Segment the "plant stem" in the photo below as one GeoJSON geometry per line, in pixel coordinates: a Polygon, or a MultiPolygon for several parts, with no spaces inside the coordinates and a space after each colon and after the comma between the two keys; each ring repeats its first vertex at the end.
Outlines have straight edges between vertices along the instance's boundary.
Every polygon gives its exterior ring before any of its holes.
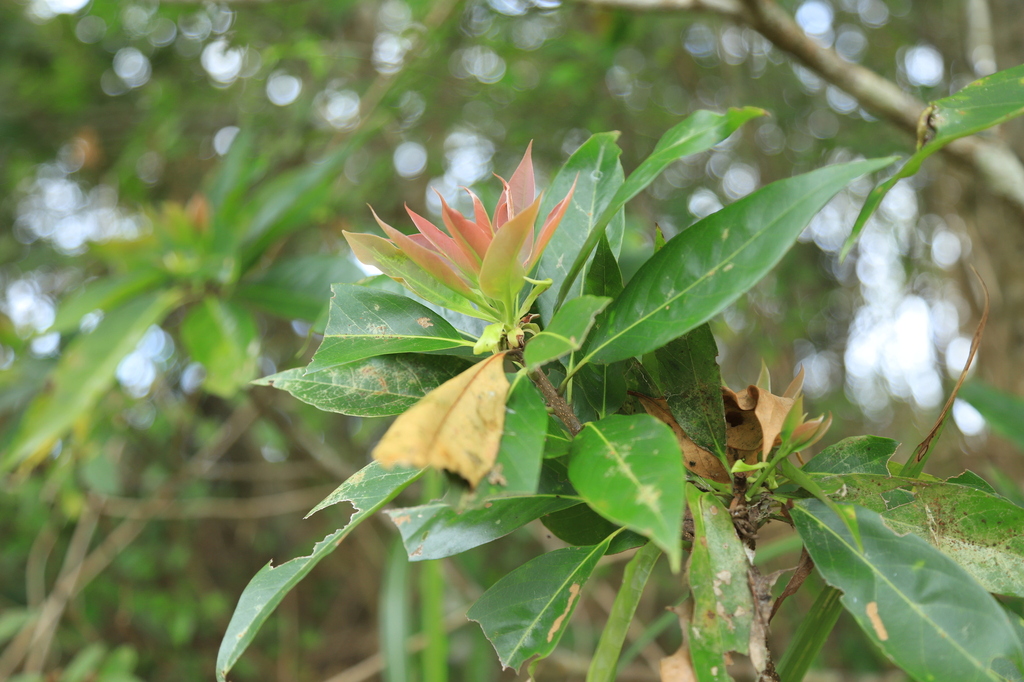
{"type": "Polygon", "coordinates": [[[406,682],[409,678],[409,658],[405,645],[409,632],[410,611],[409,604],[409,564],[404,547],[400,539],[395,537],[389,551],[380,598],[380,637],[382,658],[384,662],[383,675],[384,682],[406,682]]]}
{"type": "MultiPolygon", "coordinates": [[[[422,655],[421,663],[422,681],[427,682],[445,682],[448,678],[448,636],[445,626],[444,598],[445,584],[441,559],[420,562],[420,594],[421,628],[425,638],[425,645],[422,655]]],[[[438,472],[428,472],[423,493],[425,500],[433,500],[443,495],[443,482],[438,472]]]]}
{"type": "MultiPolygon", "coordinates": [[[[573,436],[577,435],[583,428],[581,424],[570,406],[549,380],[542,370],[536,369],[527,373],[529,377],[541,393],[546,404],[553,414],[560,419],[573,436]]],[[[520,365],[524,365],[522,350],[517,349],[509,352],[509,357],[520,365]]]]}
{"type": "Polygon", "coordinates": [[[777,671],[782,682],[801,682],[810,666],[817,656],[835,625],[842,610],[839,590],[826,586],[821,592],[801,623],[777,667],[777,671]]]}
{"type": "Polygon", "coordinates": [[[586,677],[586,682],[612,682],[616,679],[617,663],[628,628],[633,618],[639,601],[655,563],[661,555],[661,549],[649,542],[638,550],[625,568],[622,583],[603,631],[586,677]]]}

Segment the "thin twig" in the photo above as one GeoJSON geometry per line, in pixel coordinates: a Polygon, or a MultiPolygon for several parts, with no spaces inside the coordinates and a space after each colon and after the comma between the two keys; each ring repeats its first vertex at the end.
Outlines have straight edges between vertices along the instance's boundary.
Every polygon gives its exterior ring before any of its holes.
{"type": "MultiPolygon", "coordinates": [[[[706,2],[687,2],[683,0],[579,0],[587,4],[640,11],[696,9],[717,13],[755,29],[778,48],[798,60],[822,78],[854,97],[864,109],[888,121],[901,130],[916,137],[918,119],[926,104],[899,88],[897,84],[858,64],[846,61],[834,50],[823,47],[806,34],[789,14],[773,0],[741,0],[743,7],[736,11],[730,3],[706,2]]],[[[953,141],[942,150],[945,155],[973,170],[991,191],[1009,201],[1019,211],[1024,212],[1024,163],[1001,141],[973,136],[953,141]]]]}
{"type": "Polygon", "coordinates": [[[49,652],[53,637],[80,575],[82,565],[94,535],[99,517],[99,510],[92,504],[87,504],[81,512],[66,553],[57,582],[63,589],[55,589],[44,603],[37,621],[33,635],[29,643],[29,651],[24,670],[27,674],[38,674],[42,672],[49,652]]]}

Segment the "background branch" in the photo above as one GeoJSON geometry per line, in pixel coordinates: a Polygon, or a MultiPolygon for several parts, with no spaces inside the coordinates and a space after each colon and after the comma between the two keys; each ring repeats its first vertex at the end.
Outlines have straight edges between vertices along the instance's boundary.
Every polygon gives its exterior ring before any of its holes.
{"type": "MultiPolygon", "coordinates": [[[[822,78],[854,97],[864,109],[886,120],[901,130],[916,137],[917,123],[925,104],[890,80],[861,65],[846,61],[832,49],[821,46],[805,33],[789,13],[772,0],[741,0],[742,7],[736,7],[736,2],[697,0],[582,0],[593,6],[618,8],[639,11],[699,10],[716,13],[753,28],[781,50],[799,61],[822,78]]],[[[942,150],[946,156],[971,169],[993,192],[1007,200],[1020,212],[1024,214],[1024,163],[1000,140],[970,137],[954,141],[942,150]]]]}

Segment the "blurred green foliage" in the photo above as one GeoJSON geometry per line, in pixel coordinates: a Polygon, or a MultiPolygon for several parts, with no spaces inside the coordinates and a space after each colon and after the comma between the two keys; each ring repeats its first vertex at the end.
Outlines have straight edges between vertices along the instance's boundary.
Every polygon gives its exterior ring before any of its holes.
{"type": "MultiPolygon", "coordinates": [[[[345,523],[345,513],[321,514],[300,525],[298,518],[344,477],[359,468],[384,425],[380,419],[344,419],[247,385],[248,379],[306,363],[317,345],[332,282],[353,282],[363,276],[344,248],[340,230],[372,230],[367,202],[389,223],[403,226],[403,203],[427,215],[435,186],[445,193],[511,170],[531,139],[539,172],[551,174],[590,133],[620,129],[624,167],[631,171],[665,131],[694,109],[758,105],[773,114],[691,163],[676,163],[639,198],[627,216],[622,265],[628,277],[653,250],[656,222],[669,238],[718,205],[767,182],[856,154],[878,156],[911,148],[911,141],[885,126],[750,30],[709,14],[645,14],[544,0],[209,3],[24,0],[0,4],[0,471],[0,679],[21,670],[21,680],[174,680],[207,678],[236,599],[258,567],[293,556],[345,523]],[[54,628],[29,641],[43,606],[60,610],[54,628]],[[54,588],[81,564],[87,574],[69,598],[54,588]]],[[[871,411],[844,393],[842,358],[849,328],[862,302],[855,264],[841,265],[809,237],[763,283],[716,322],[725,382],[739,387],[756,377],[761,357],[780,371],[819,357],[826,365],[814,412],[832,411],[852,435],[888,415],[887,435],[913,441],[930,408],[900,394],[871,411]]],[[[393,529],[375,522],[359,529],[284,602],[232,674],[238,680],[320,680],[365,660],[377,652],[376,611],[393,529]]],[[[868,67],[931,100],[974,78],[959,51],[959,7],[896,0],[856,2],[829,3],[828,40],[868,67]],[[912,84],[905,67],[908,47],[936,44],[945,67],[933,86],[912,84]]],[[[537,528],[446,563],[446,607],[455,610],[553,539],[537,528]]],[[[554,659],[545,679],[581,679],[604,613],[596,601],[583,606],[563,647],[582,656],[554,659]]],[[[894,258],[910,292],[941,303],[949,288],[923,237],[894,258]]],[[[478,631],[462,627],[451,634],[451,660],[463,679],[502,678],[478,631]]],[[[823,665],[866,673],[886,668],[853,627],[844,623],[823,665]]],[[[639,619],[654,622],[664,604],[641,603],[639,619]]],[[[656,640],[668,652],[679,644],[674,625],[656,640]]],[[[784,612],[774,627],[781,640],[795,629],[784,612]]],[[[617,583],[619,567],[599,566],[595,575],[617,583]]],[[[654,583],[672,587],[670,576],[655,573],[654,583]]],[[[783,3],[793,12],[811,3],[783,3]]]]}

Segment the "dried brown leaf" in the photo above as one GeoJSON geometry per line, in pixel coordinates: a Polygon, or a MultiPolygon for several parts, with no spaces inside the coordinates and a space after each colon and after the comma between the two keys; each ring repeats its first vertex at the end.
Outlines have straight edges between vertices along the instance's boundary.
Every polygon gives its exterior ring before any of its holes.
{"type": "Polygon", "coordinates": [[[682,449],[684,466],[689,470],[704,478],[727,484],[730,480],[729,474],[714,454],[702,448],[692,441],[677,422],[672,414],[667,402],[664,398],[654,398],[635,392],[631,392],[641,403],[647,413],[663,422],[671,427],[682,449]]]}
{"type": "Polygon", "coordinates": [[[690,654],[689,647],[684,644],[675,652],[670,656],[660,659],[660,682],[697,682],[697,678],[693,666],[690,654]]]}
{"type": "Polygon", "coordinates": [[[373,451],[372,457],[387,467],[398,465],[418,467],[432,466],[459,474],[474,487],[494,466],[503,430],[506,400],[509,385],[503,369],[504,354],[497,354],[477,364],[430,392],[413,407],[398,417],[373,451]]]}

